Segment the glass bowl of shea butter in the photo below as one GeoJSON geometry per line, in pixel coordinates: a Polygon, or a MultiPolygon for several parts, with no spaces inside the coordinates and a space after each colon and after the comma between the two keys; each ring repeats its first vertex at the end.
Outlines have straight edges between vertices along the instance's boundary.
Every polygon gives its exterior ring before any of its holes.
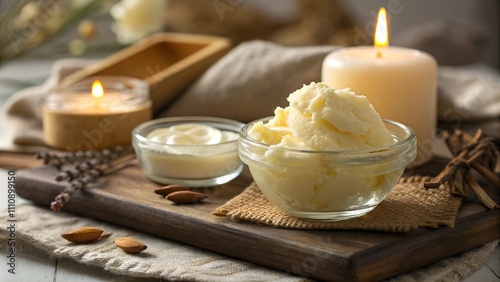
{"type": "Polygon", "coordinates": [[[162,184],[178,184],[193,187],[202,187],[220,185],[228,182],[237,177],[243,169],[243,165],[238,156],[238,134],[244,124],[234,120],[212,117],[204,117],[191,116],[187,117],[175,117],[155,119],[144,123],[136,127],[132,132],[132,144],[144,172],[152,181],[162,184]]]}
{"type": "Polygon", "coordinates": [[[365,96],[355,94],[348,89],[334,90],[322,83],[312,83],[292,93],[288,98],[290,105],[285,108],[276,108],[274,116],[250,122],[241,129],[239,141],[239,154],[242,161],[247,164],[254,180],[266,198],[274,205],[288,215],[308,219],[334,221],[359,217],[374,209],[389,193],[398,181],[405,169],[416,157],[416,137],[412,129],[398,122],[387,120],[383,121],[365,96]]]}

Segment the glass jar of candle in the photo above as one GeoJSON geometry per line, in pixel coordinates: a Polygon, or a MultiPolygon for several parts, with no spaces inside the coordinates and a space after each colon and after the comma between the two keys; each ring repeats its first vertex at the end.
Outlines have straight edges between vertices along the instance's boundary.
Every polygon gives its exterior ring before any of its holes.
{"type": "Polygon", "coordinates": [[[69,151],[84,150],[96,150],[121,145],[131,144],[131,132],[134,127],[152,118],[151,102],[149,98],[149,86],[143,81],[135,78],[120,76],[100,76],[98,77],[90,77],[68,85],[59,86],[50,90],[43,105],[43,126],[44,140],[48,146],[69,151]]]}

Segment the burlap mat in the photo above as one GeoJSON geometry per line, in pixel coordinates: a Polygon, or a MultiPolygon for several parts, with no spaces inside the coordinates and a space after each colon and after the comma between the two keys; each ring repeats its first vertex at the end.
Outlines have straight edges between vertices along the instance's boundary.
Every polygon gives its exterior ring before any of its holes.
{"type": "Polygon", "coordinates": [[[213,214],[221,216],[226,216],[233,220],[253,222],[278,227],[296,229],[334,229],[367,230],[398,232],[406,232],[421,227],[430,227],[435,228],[442,225],[453,227],[462,199],[452,196],[447,185],[442,185],[437,189],[423,189],[423,182],[430,181],[430,177],[413,176],[406,178],[401,178],[385,200],[369,213],[361,217],[353,219],[340,221],[321,221],[305,220],[287,215],[271,204],[263,195],[257,185],[253,183],[237,196],[215,210],[213,214]]]}

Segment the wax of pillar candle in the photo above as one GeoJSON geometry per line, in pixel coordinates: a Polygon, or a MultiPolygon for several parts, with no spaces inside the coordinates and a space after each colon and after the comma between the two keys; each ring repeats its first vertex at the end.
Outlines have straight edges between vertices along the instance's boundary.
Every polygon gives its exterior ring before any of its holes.
{"type": "Polygon", "coordinates": [[[418,165],[430,160],[433,154],[434,139],[437,117],[437,100],[436,93],[437,67],[435,59],[431,56],[423,52],[411,49],[395,47],[379,48],[367,46],[340,49],[331,53],[324,60],[322,70],[322,81],[331,87],[337,89],[350,87],[355,93],[367,96],[370,101],[382,118],[398,121],[410,127],[417,133],[417,158],[413,165],[418,165]]]}

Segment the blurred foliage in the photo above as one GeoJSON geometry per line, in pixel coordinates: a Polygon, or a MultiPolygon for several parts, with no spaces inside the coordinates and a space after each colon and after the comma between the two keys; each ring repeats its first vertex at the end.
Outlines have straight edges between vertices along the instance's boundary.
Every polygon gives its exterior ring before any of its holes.
{"type": "Polygon", "coordinates": [[[20,0],[16,1],[10,1],[2,7],[0,15],[0,56],[0,64],[23,54],[45,43],[52,37],[86,18],[99,12],[106,11],[116,0],[40,0],[36,1],[32,0],[20,0]]]}

